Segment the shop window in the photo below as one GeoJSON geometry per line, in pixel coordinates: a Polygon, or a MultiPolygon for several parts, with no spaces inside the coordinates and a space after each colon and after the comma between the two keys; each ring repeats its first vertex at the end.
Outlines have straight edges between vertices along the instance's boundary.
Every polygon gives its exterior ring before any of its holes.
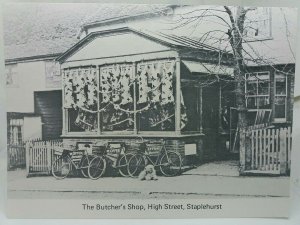
{"type": "Polygon", "coordinates": [[[80,68],[70,69],[63,72],[64,86],[64,106],[67,110],[68,114],[68,131],[73,132],[84,131],[93,132],[97,131],[98,127],[97,108],[98,108],[97,89],[97,75],[95,67],[88,67],[86,68],[80,68]]]}
{"type": "Polygon", "coordinates": [[[136,132],[143,131],[175,131],[175,62],[173,61],[162,60],[153,62],[139,63],[135,65],[131,64],[119,64],[100,66],[97,71],[96,67],[76,68],[65,69],[63,72],[64,94],[64,105],[66,112],[69,132],[127,132],[132,133],[136,127],[136,132]]]}
{"type": "Polygon", "coordinates": [[[181,129],[183,132],[194,131],[200,131],[200,115],[199,106],[200,102],[199,95],[199,88],[192,85],[186,83],[182,83],[182,94],[181,99],[182,97],[181,106],[181,129]]]}
{"type": "Polygon", "coordinates": [[[246,105],[248,109],[269,109],[271,108],[270,103],[270,76],[269,72],[255,72],[253,73],[248,73],[245,75],[246,77],[245,93],[246,101],[246,105]]]}
{"type": "Polygon", "coordinates": [[[134,69],[132,65],[122,64],[124,65],[119,65],[105,66],[100,68],[100,76],[99,95],[100,102],[99,107],[102,129],[104,131],[133,131],[134,127],[134,76],[133,72],[134,69]]]}
{"type": "Polygon", "coordinates": [[[274,117],[275,121],[285,120],[286,116],[286,112],[287,94],[287,76],[281,73],[276,72],[275,75],[275,98],[274,102],[275,106],[275,110],[274,117]]]}
{"type": "Polygon", "coordinates": [[[142,63],[138,64],[137,71],[137,88],[138,92],[137,99],[137,108],[139,120],[139,131],[175,131],[175,102],[174,97],[175,95],[174,62],[162,61],[160,62],[142,63]]]}
{"type": "Polygon", "coordinates": [[[9,122],[8,126],[9,124],[8,131],[9,131],[8,136],[8,144],[17,145],[19,145],[23,143],[23,126],[24,120],[22,119],[10,119],[9,122]]]}

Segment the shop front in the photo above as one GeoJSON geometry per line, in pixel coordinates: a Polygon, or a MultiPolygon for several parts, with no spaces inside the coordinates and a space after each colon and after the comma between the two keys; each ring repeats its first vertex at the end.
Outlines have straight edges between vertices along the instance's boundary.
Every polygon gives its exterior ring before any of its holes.
{"type": "Polygon", "coordinates": [[[227,128],[222,127],[222,104],[227,104],[222,93],[223,81],[230,78],[233,72],[229,65],[229,60],[217,64],[213,50],[206,49],[202,46],[193,46],[162,38],[126,28],[90,34],[57,59],[61,65],[61,70],[63,81],[63,141],[65,146],[76,149],[77,143],[88,142],[96,146],[102,146],[109,142],[124,142],[128,151],[138,148],[136,143],[141,137],[146,140],[155,141],[165,140],[167,149],[179,152],[184,157],[184,164],[196,163],[205,159],[205,154],[211,156],[206,158],[217,157],[218,150],[221,146],[208,144],[208,139],[212,143],[218,143],[220,136],[220,132],[225,132],[227,128]],[[219,76],[224,77],[220,82],[219,76]]]}

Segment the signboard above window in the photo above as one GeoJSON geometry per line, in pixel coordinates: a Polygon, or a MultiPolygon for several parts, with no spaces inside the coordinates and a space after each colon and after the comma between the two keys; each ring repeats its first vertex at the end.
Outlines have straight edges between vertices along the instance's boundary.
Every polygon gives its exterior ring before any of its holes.
{"type": "Polygon", "coordinates": [[[272,39],[272,12],[271,8],[265,8],[259,7],[254,10],[252,10],[248,12],[245,20],[244,33],[244,41],[259,41],[272,39]]]}

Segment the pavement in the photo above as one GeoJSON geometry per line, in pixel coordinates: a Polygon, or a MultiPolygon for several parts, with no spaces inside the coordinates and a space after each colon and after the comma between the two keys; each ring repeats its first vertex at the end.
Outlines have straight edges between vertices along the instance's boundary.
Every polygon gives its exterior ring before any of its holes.
{"type": "Polygon", "coordinates": [[[157,181],[141,181],[137,179],[126,177],[103,177],[97,180],[93,180],[86,178],[72,177],[68,177],[62,180],[58,180],[51,176],[37,176],[27,178],[25,170],[8,171],[8,181],[7,185],[9,198],[47,198],[51,196],[62,198],[84,197],[93,198],[97,193],[97,197],[110,198],[175,198],[194,198],[195,196],[208,197],[218,197],[222,198],[231,197],[289,197],[289,177],[252,177],[238,176],[238,164],[234,161],[227,161],[225,162],[219,162],[209,163],[187,171],[181,175],[176,177],[162,177],[161,175],[157,181]]]}

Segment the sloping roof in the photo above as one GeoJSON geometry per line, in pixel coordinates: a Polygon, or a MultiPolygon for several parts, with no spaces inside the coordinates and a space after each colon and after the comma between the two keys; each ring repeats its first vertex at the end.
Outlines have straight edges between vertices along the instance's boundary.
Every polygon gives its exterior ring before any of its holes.
{"type": "Polygon", "coordinates": [[[101,31],[93,32],[90,33],[70,48],[64,53],[60,55],[57,59],[58,61],[62,62],[71,55],[75,53],[79,49],[80,49],[84,46],[89,43],[97,37],[109,34],[110,35],[116,33],[126,33],[131,32],[150,40],[172,48],[184,48],[200,50],[210,50],[208,51],[220,50],[214,48],[198,42],[195,40],[183,36],[169,35],[161,33],[155,33],[150,31],[144,30],[136,30],[132,28],[128,27],[119,28],[101,31]]]}
{"type": "Polygon", "coordinates": [[[27,58],[39,56],[59,55],[78,42],[77,35],[81,27],[86,24],[90,24],[99,21],[103,21],[111,19],[141,14],[161,9],[165,9],[168,5],[124,5],[108,4],[90,3],[86,4],[54,3],[49,4],[41,3],[12,3],[3,5],[4,25],[4,43],[5,59],[8,60],[27,58]]]}

